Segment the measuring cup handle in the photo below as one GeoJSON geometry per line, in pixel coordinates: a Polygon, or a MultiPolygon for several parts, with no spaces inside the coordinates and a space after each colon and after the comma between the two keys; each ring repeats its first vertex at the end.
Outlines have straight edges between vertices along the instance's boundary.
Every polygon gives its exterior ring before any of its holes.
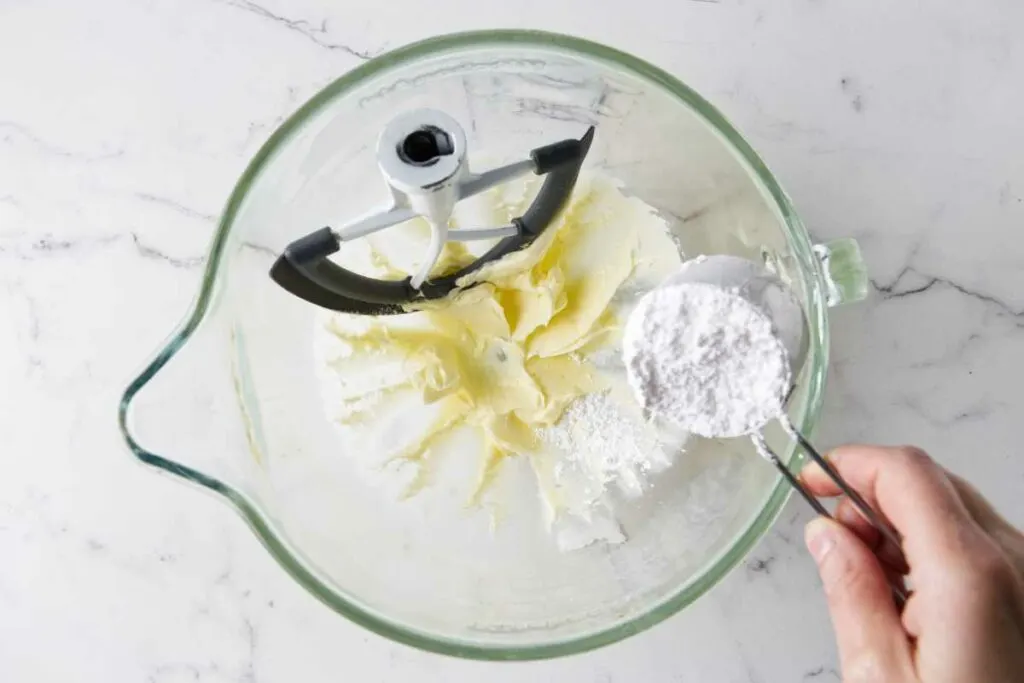
{"type": "Polygon", "coordinates": [[[870,290],[870,282],[866,266],[863,260],[859,246],[855,240],[847,238],[816,245],[813,248],[821,264],[821,274],[826,288],[827,304],[832,307],[861,301],[866,298],[870,290]]]}

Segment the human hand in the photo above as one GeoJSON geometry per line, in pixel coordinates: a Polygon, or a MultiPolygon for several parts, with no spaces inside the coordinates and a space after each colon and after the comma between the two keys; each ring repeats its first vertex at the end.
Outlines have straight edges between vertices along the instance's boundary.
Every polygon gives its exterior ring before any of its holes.
{"type": "MultiPolygon", "coordinates": [[[[838,471],[903,536],[902,553],[869,524],[846,497],[840,500],[835,514],[840,523],[822,517],[807,524],[806,545],[818,564],[836,634],[844,683],[1019,683],[1024,681],[1024,536],[1000,516],[972,486],[939,466],[925,452],[909,447],[846,446],[828,456],[838,471]],[[887,579],[906,575],[913,591],[901,612],[895,603],[887,579]]],[[[800,474],[806,486],[818,496],[833,497],[842,493],[820,467],[812,463],[800,474]]]]}

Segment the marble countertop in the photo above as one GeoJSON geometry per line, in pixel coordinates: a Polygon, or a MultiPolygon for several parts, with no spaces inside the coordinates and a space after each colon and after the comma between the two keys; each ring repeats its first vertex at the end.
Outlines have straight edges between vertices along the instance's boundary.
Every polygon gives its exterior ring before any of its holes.
{"type": "Polygon", "coordinates": [[[216,214],[247,161],[282,118],[336,76],[389,48],[432,34],[483,27],[532,27],[579,34],[635,53],[674,72],[722,108],[770,163],[817,237],[857,237],[870,267],[874,291],[869,301],[834,313],[832,374],[819,441],[914,442],[977,483],[1014,522],[1024,525],[1024,464],[1018,435],[1024,410],[1024,116],[1024,5],[1013,0],[913,3],[823,0],[631,0],[593,13],[594,2],[438,0],[425,12],[416,3],[307,0],[6,0],[0,5],[0,463],[0,679],[15,681],[397,681],[762,682],[838,680],[827,613],[800,536],[808,513],[797,499],[741,568],[693,607],[644,634],[594,653],[555,661],[505,666],[457,661],[408,649],[363,631],[321,606],[278,569],[237,516],[214,499],[183,488],[134,462],[119,439],[113,411],[126,380],[191,302],[216,214]]]}

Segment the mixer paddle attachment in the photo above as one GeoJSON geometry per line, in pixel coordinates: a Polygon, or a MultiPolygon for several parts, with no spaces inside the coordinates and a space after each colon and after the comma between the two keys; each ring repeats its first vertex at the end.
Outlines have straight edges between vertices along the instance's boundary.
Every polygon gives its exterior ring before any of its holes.
{"type": "Polygon", "coordinates": [[[459,288],[459,280],[489,263],[528,246],[550,225],[569,199],[595,135],[593,126],[579,139],[567,139],[531,150],[526,159],[480,173],[474,173],[468,167],[466,134],[456,120],[437,110],[421,109],[398,116],[383,129],[377,144],[377,162],[391,193],[389,203],[339,228],[324,227],[290,243],[272,266],[270,276],[291,294],[321,307],[347,313],[374,315],[405,313],[409,304],[444,297],[459,288]],[[416,273],[401,280],[381,280],[352,272],[328,259],[344,244],[420,216],[425,218],[432,231],[426,256],[416,273]],[[449,229],[448,223],[457,202],[530,173],[545,177],[539,192],[525,213],[507,225],[465,229],[449,229]],[[447,240],[468,241],[497,239],[497,243],[470,264],[452,273],[429,277],[447,240]]]}

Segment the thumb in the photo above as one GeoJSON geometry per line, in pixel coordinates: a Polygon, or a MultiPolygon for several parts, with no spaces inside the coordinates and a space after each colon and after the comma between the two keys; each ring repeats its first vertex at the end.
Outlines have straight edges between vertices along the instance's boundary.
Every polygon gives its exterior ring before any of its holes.
{"type": "Polygon", "coordinates": [[[836,637],[844,681],[905,680],[910,680],[913,672],[909,641],[903,627],[882,567],[873,553],[852,531],[828,518],[820,517],[808,523],[805,533],[806,544],[817,564],[823,584],[836,637]]]}

